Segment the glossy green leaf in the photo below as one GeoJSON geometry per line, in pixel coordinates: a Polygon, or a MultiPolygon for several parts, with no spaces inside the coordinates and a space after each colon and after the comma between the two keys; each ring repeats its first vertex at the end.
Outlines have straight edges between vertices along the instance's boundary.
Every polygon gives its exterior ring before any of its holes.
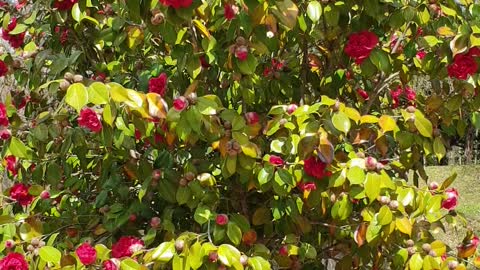
{"type": "Polygon", "coordinates": [[[332,118],[332,122],[335,128],[340,131],[344,132],[346,134],[350,130],[351,124],[350,119],[342,112],[338,112],[334,114],[332,118]]]}
{"type": "Polygon", "coordinates": [[[173,257],[175,253],[175,246],[174,241],[169,241],[171,242],[166,242],[162,243],[156,248],[153,250],[152,259],[158,261],[162,262],[166,262],[170,261],[173,257]]]}
{"type": "Polygon", "coordinates": [[[231,242],[235,245],[239,245],[241,241],[242,235],[242,234],[241,230],[239,226],[232,222],[229,222],[227,226],[227,235],[231,242]]]}
{"type": "Polygon", "coordinates": [[[82,84],[80,83],[73,83],[67,90],[67,92],[65,96],[65,102],[69,105],[73,107],[80,114],[80,110],[86,105],[87,105],[89,99],[88,94],[87,88],[82,84]]]}
{"type": "Polygon", "coordinates": [[[44,246],[39,249],[39,254],[40,258],[46,262],[55,263],[53,264],[59,265],[61,258],[61,252],[57,249],[55,247],[49,246],[44,246]]]}
{"type": "Polygon", "coordinates": [[[320,3],[318,1],[314,0],[309,3],[307,7],[307,14],[310,19],[313,22],[318,22],[322,14],[322,7],[320,3]]]}
{"type": "Polygon", "coordinates": [[[241,254],[239,250],[233,246],[228,244],[223,244],[218,248],[218,252],[217,250],[219,260],[226,266],[231,266],[239,262],[241,254]]]}
{"type": "Polygon", "coordinates": [[[19,139],[15,137],[12,137],[10,141],[9,148],[8,148],[13,155],[18,158],[31,159],[32,159],[33,154],[33,150],[27,146],[19,139]]]}

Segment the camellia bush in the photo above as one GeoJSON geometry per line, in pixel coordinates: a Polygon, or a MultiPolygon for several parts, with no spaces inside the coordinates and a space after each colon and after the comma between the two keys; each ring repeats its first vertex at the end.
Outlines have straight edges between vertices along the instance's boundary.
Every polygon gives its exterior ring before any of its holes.
{"type": "Polygon", "coordinates": [[[477,92],[480,45],[480,5],[471,0],[300,1],[226,0],[6,0],[0,2],[0,94],[1,195],[0,204],[0,270],[54,269],[374,269],[464,269],[480,266],[477,250],[479,239],[471,229],[452,248],[437,238],[437,232],[468,224],[455,209],[460,194],[450,186],[456,175],[446,171],[444,180],[428,181],[423,164],[439,162],[446,155],[448,138],[464,136],[468,127],[479,124],[480,97],[477,92]]]}

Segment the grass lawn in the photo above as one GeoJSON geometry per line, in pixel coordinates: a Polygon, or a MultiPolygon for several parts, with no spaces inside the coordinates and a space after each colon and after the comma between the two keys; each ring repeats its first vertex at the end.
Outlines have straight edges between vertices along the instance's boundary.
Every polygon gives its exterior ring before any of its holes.
{"type": "MultiPolygon", "coordinates": [[[[480,165],[469,165],[467,166],[438,166],[425,168],[428,176],[429,176],[429,182],[436,181],[441,184],[444,180],[454,172],[457,172],[457,177],[451,187],[453,187],[457,189],[459,193],[459,204],[456,209],[458,213],[460,213],[466,218],[468,222],[467,226],[472,227],[476,235],[480,235],[480,165]]],[[[446,234],[441,233],[438,237],[448,243],[450,247],[454,248],[457,244],[463,240],[465,229],[462,230],[463,224],[459,224],[459,230],[448,229],[446,234]]]]}

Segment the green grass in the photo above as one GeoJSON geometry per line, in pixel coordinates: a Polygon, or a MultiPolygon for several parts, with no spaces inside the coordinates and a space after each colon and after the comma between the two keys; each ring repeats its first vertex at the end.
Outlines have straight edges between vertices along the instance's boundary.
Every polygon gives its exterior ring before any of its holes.
{"type": "MultiPolygon", "coordinates": [[[[457,189],[459,193],[459,203],[456,209],[458,213],[465,217],[467,221],[467,226],[472,228],[475,234],[480,235],[480,165],[470,165],[466,166],[438,166],[425,168],[428,176],[430,176],[428,182],[436,181],[440,184],[455,171],[457,174],[457,178],[451,186],[457,189]]],[[[462,241],[465,234],[465,228],[461,222],[459,222],[457,228],[447,228],[446,233],[439,233],[438,238],[445,241],[451,248],[454,248],[462,241]]]]}

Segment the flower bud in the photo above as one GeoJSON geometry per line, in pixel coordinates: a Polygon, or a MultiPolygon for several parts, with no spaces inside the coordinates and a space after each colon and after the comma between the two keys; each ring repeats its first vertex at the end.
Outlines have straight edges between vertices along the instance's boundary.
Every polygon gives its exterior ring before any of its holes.
{"type": "Polygon", "coordinates": [[[241,255],[239,262],[240,260],[240,264],[244,265],[242,266],[247,266],[248,264],[248,256],[247,256],[243,254],[244,255],[241,255]]]}
{"type": "Polygon", "coordinates": [[[213,251],[209,253],[208,260],[213,263],[217,262],[218,260],[218,253],[215,251],[213,251]]]}
{"type": "Polygon", "coordinates": [[[284,257],[288,256],[288,246],[286,245],[282,245],[279,250],[279,255],[284,256],[284,257]]]}
{"type": "Polygon", "coordinates": [[[289,115],[295,112],[295,110],[299,107],[295,104],[291,104],[287,106],[287,112],[289,115]]]}
{"type": "Polygon", "coordinates": [[[150,222],[150,226],[155,229],[159,227],[161,223],[161,219],[158,217],[152,217],[151,221],[150,222]]]}
{"type": "Polygon", "coordinates": [[[389,204],[389,206],[391,210],[395,210],[398,209],[399,205],[399,202],[395,200],[391,200],[389,204]]]}
{"type": "Polygon", "coordinates": [[[424,243],[422,246],[422,250],[426,253],[428,254],[432,249],[430,244],[428,243],[424,243]]]}
{"type": "Polygon", "coordinates": [[[185,97],[181,96],[179,97],[177,97],[173,102],[173,107],[176,111],[180,112],[187,108],[188,104],[188,100],[185,97]]]}
{"type": "Polygon", "coordinates": [[[73,76],[73,82],[78,83],[82,82],[84,78],[83,77],[82,75],[77,74],[73,76]]]}
{"type": "Polygon", "coordinates": [[[413,106],[408,106],[406,109],[407,112],[410,113],[414,113],[416,110],[417,109],[413,106]]]}
{"type": "Polygon", "coordinates": [[[377,160],[375,158],[371,157],[367,157],[365,160],[365,165],[367,170],[371,171],[375,171],[377,168],[377,160]]]}
{"type": "Polygon", "coordinates": [[[439,184],[438,183],[434,181],[435,182],[431,182],[429,185],[429,189],[431,190],[435,190],[439,188],[439,184]]]}
{"type": "Polygon", "coordinates": [[[413,247],[415,243],[414,242],[412,239],[408,239],[406,242],[406,246],[409,247],[413,247]]]}
{"type": "Polygon", "coordinates": [[[181,253],[183,251],[185,244],[184,240],[181,240],[179,239],[175,241],[175,248],[177,252],[181,253]]]}
{"type": "Polygon", "coordinates": [[[217,216],[215,220],[216,224],[220,226],[224,226],[224,225],[228,224],[229,220],[228,216],[224,214],[221,214],[217,215],[217,216]]]}
{"type": "Polygon", "coordinates": [[[64,79],[70,82],[72,82],[74,78],[74,75],[72,73],[68,72],[67,71],[64,75],[64,79]]]}
{"type": "Polygon", "coordinates": [[[11,249],[15,246],[15,242],[12,240],[6,240],[5,243],[5,248],[10,249],[11,249]]]}
{"type": "Polygon", "coordinates": [[[40,198],[45,200],[50,198],[50,194],[49,191],[45,190],[43,190],[40,195],[40,198]]]}

